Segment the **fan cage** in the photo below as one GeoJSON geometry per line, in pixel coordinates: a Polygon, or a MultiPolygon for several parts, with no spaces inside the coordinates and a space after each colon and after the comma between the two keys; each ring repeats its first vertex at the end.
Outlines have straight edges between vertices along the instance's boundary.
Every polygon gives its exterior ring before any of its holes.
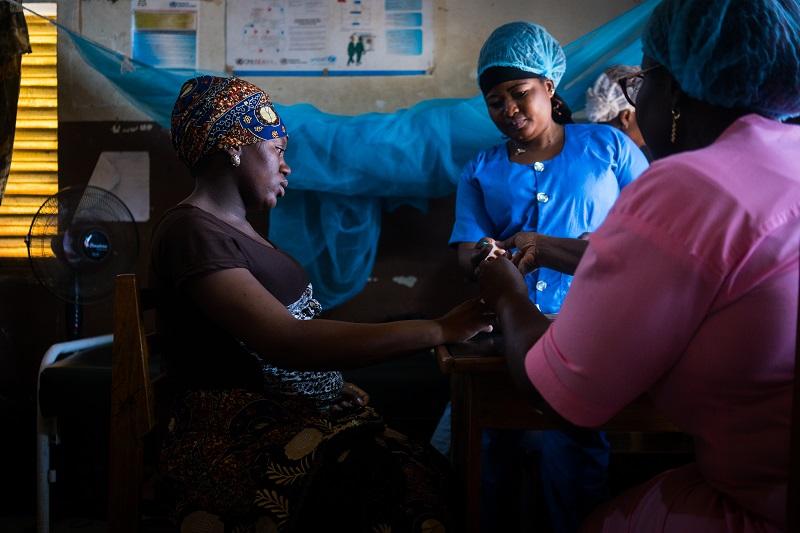
{"type": "Polygon", "coordinates": [[[33,218],[26,240],[31,267],[37,280],[60,299],[77,304],[94,303],[107,297],[113,289],[114,278],[117,274],[134,270],[139,248],[139,238],[134,217],[123,201],[113,193],[101,188],[88,185],[77,187],[67,187],[46,199],[33,218]]]}

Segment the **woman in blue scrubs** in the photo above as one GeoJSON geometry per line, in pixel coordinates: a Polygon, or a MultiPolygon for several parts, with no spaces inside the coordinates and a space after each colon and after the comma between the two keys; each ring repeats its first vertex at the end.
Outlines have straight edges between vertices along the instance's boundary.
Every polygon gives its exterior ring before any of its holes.
{"type": "MultiPolygon", "coordinates": [[[[519,268],[524,272],[530,300],[544,313],[553,314],[559,311],[587,242],[578,238],[598,229],[622,190],[649,166],[638,147],[623,133],[609,125],[572,124],[570,111],[555,92],[565,70],[565,56],[559,44],[543,27],[527,22],[513,22],[495,29],[481,49],[478,64],[478,80],[492,120],[508,141],[481,152],[466,166],[458,183],[455,222],[449,244],[457,247],[461,266],[471,276],[482,239],[489,237],[502,242],[501,246],[518,249],[519,268]]],[[[604,498],[609,446],[602,433],[577,430],[569,432],[551,431],[534,434],[491,430],[485,438],[483,494],[493,499],[484,501],[482,522],[486,530],[505,530],[501,522],[516,512],[508,503],[519,500],[513,479],[521,470],[518,462],[529,449],[540,452],[540,477],[554,532],[575,531],[583,516],[604,498]]],[[[441,450],[441,433],[438,429],[432,443],[441,450]]],[[[449,411],[440,423],[441,430],[449,426],[449,411]]]]}

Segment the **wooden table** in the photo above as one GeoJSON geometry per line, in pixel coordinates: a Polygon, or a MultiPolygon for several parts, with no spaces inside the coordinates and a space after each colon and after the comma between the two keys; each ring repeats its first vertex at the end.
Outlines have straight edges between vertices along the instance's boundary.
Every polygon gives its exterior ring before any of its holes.
{"type": "MultiPolygon", "coordinates": [[[[482,431],[486,428],[542,430],[564,428],[564,423],[555,417],[535,408],[522,398],[512,381],[507,369],[500,335],[482,335],[477,340],[453,345],[442,345],[435,348],[437,359],[441,371],[450,376],[452,409],[451,451],[455,468],[464,489],[467,532],[479,532],[480,484],[480,459],[482,431]]],[[[649,399],[643,397],[627,407],[615,417],[600,428],[607,431],[674,432],[677,428],[656,411],[649,399]]]]}

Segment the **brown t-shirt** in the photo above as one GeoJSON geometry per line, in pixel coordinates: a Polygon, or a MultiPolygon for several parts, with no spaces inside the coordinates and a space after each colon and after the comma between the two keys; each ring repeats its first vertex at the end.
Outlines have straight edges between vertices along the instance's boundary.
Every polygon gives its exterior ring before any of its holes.
{"type": "MultiPolygon", "coordinates": [[[[169,373],[180,389],[220,389],[233,388],[262,389],[262,363],[236,339],[207,317],[182,290],[186,282],[221,270],[244,267],[281,303],[288,306],[300,298],[309,283],[306,273],[292,257],[251,237],[209,213],[191,205],[182,204],[168,211],[159,223],[153,236],[151,267],[151,284],[161,292],[162,299],[158,309],[158,328],[165,338],[165,349],[169,373]]],[[[262,354],[266,361],[270,354],[262,354]]]]}

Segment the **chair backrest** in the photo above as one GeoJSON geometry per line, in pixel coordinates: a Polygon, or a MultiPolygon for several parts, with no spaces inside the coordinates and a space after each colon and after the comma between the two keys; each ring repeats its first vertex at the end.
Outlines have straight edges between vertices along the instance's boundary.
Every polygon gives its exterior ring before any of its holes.
{"type": "Polygon", "coordinates": [[[109,449],[109,505],[108,514],[109,530],[118,533],[133,533],[139,530],[139,508],[144,467],[144,438],[155,428],[155,403],[150,375],[150,354],[142,314],[146,302],[141,298],[135,274],[123,274],[116,277],[113,307],[114,335],[112,357],[111,418],[109,449]]]}
{"type": "MultiPolygon", "coordinates": [[[[794,373],[794,394],[793,399],[790,444],[790,459],[789,476],[787,492],[787,531],[800,531],[800,378],[800,293],[798,297],[798,307],[795,362],[794,373]]],[[[798,290],[800,292],[800,280],[798,290]]]]}

